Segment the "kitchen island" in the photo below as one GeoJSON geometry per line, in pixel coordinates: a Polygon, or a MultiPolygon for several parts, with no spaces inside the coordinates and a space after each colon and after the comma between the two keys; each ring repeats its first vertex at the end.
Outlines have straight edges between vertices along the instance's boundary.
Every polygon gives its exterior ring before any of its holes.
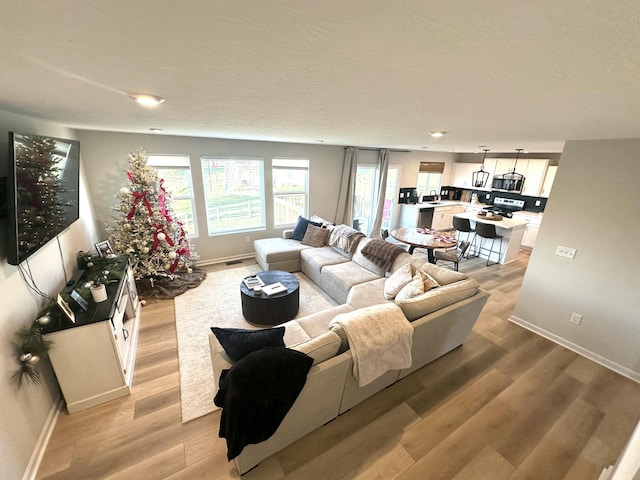
{"type": "MultiPolygon", "coordinates": [[[[479,217],[476,212],[466,212],[453,215],[457,217],[470,219],[471,227],[475,229],[476,223],[481,223],[492,224],[496,226],[496,233],[502,236],[502,247],[498,258],[498,253],[494,252],[491,256],[490,261],[495,261],[501,264],[506,264],[515,260],[522,241],[527,223],[526,221],[514,218],[508,218],[504,217],[500,220],[491,220],[479,217]]],[[[491,239],[487,239],[476,237],[476,245],[482,240],[482,247],[488,250],[491,245],[491,239]]]]}

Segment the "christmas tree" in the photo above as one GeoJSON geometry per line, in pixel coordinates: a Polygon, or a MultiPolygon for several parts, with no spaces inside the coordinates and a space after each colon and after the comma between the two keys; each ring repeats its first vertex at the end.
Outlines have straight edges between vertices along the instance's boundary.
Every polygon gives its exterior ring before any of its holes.
{"type": "Polygon", "coordinates": [[[159,178],[157,170],[147,164],[147,155],[140,149],[134,153],[129,154],[129,168],[126,173],[129,181],[123,185],[117,196],[120,203],[112,209],[118,213],[115,219],[107,224],[111,246],[117,255],[125,255],[129,257],[136,279],[173,279],[181,273],[192,273],[192,263],[197,257],[182,222],[177,219],[172,209],[172,195],[163,184],[164,180],[159,178]]]}

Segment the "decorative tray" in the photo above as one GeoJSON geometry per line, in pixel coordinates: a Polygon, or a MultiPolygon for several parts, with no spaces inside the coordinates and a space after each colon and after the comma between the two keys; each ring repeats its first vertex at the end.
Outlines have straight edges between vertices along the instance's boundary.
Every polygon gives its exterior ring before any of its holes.
{"type": "Polygon", "coordinates": [[[490,216],[489,216],[485,213],[486,214],[481,214],[480,212],[476,215],[480,218],[491,221],[499,221],[503,219],[504,218],[500,215],[493,214],[490,216]]]}

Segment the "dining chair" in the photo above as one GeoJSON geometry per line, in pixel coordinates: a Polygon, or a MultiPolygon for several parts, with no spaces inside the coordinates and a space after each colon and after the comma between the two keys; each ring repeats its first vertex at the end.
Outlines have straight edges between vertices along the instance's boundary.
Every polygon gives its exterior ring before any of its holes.
{"type": "Polygon", "coordinates": [[[455,251],[446,251],[436,250],[434,253],[436,263],[441,262],[452,264],[455,271],[458,271],[459,263],[464,257],[471,244],[471,243],[467,241],[462,241],[458,246],[455,251]]]}
{"type": "Polygon", "coordinates": [[[474,251],[479,257],[483,250],[488,250],[489,252],[487,256],[487,267],[490,263],[491,254],[496,253],[498,254],[498,264],[502,250],[502,242],[503,236],[496,233],[496,228],[494,224],[483,223],[481,222],[476,222],[476,234],[474,238],[474,251]],[[491,247],[488,249],[482,246],[483,242],[483,239],[491,239],[491,247]],[[496,238],[500,240],[499,249],[496,251],[493,250],[496,238]],[[481,239],[478,246],[476,245],[476,241],[479,237],[481,239]]]}

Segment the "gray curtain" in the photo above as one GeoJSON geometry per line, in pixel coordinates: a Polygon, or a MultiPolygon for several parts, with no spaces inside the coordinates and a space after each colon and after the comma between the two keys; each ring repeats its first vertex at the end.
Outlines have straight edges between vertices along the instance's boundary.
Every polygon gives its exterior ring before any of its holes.
{"type": "Polygon", "coordinates": [[[358,149],[355,147],[347,147],[345,153],[342,176],[334,224],[343,224],[351,226],[353,219],[353,211],[354,195],[357,165],[357,155],[358,149]]]}
{"type": "Polygon", "coordinates": [[[375,213],[375,217],[369,230],[368,235],[371,238],[381,238],[381,226],[385,200],[387,177],[389,157],[389,149],[380,149],[378,157],[378,161],[376,169],[376,180],[374,196],[376,204],[372,205],[372,209],[375,213]]]}

